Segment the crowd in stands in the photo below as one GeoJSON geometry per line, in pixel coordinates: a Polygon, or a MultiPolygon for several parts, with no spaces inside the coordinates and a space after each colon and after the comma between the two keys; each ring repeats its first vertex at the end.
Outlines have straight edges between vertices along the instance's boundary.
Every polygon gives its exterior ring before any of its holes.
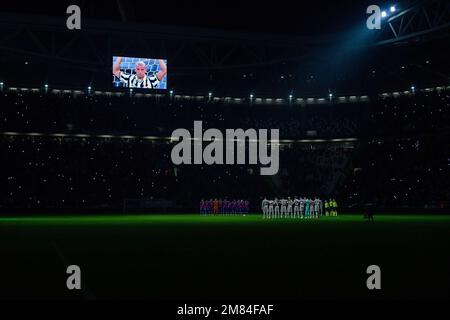
{"type": "Polygon", "coordinates": [[[449,128],[450,120],[450,90],[442,90],[434,92],[418,92],[413,95],[396,97],[380,98],[370,104],[370,119],[367,133],[374,135],[385,135],[418,134],[420,135],[437,133],[443,129],[449,128]]]}
{"type": "MultiPolygon", "coordinates": [[[[202,198],[215,198],[218,193],[233,199],[247,199],[259,202],[260,195],[277,193],[278,179],[284,183],[288,180],[284,175],[299,164],[306,160],[310,164],[315,162],[312,157],[320,157],[322,153],[316,152],[304,160],[300,158],[285,162],[283,178],[278,175],[270,177],[261,176],[258,165],[185,165],[177,166],[173,165],[170,156],[173,144],[169,142],[135,141],[128,141],[120,139],[51,137],[47,136],[0,136],[0,146],[2,150],[2,162],[6,169],[0,175],[3,200],[1,205],[5,207],[65,207],[97,207],[105,205],[120,207],[123,199],[147,198],[172,199],[186,206],[196,207],[195,202],[202,198]]],[[[323,175],[309,177],[309,187],[323,185],[323,175]]],[[[288,159],[289,149],[280,150],[280,159],[288,159]]],[[[300,185],[301,189],[308,189],[308,185],[300,185]]]]}
{"type": "Polygon", "coordinates": [[[112,97],[85,95],[75,97],[69,94],[57,95],[48,93],[14,92],[5,90],[0,93],[0,144],[3,169],[0,173],[2,196],[0,203],[1,208],[70,207],[120,207],[124,198],[155,198],[175,200],[183,206],[197,209],[200,198],[213,199],[219,194],[230,199],[247,199],[251,203],[259,203],[263,197],[274,197],[286,194],[308,194],[319,197],[335,197],[342,207],[351,206],[359,201],[372,201],[384,207],[448,208],[450,196],[449,174],[450,168],[450,95],[449,91],[429,92],[418,92],[414,95],[384,98],[373,98],[370,103],[317,106],[278,106],[212,105],[202,102],[149,98],[112,97]],[[186,165],[176,166],[171,162],[170,155],[173,144],[169,141],[160,141],[111,137],[107,138],[93,137],[99,134],[169,136],[176,127],[192,130],[194,120],[202,120],[205,128],[279,128],[281,139],[322,139],[356,138],[353,142],[296,142],[280,145],[280,170],[276,176],[260,176],[258,165],[186,165]],[[71,133],[70,137],[51,136],[52,133],[71,133]],[[74,137],[75,134],[90,134],[90,137],[74,137]],[[44,133],[45,135],[22,135],[22,133],[44,133]]]}
{"type": "Polygon", "coordinates": [[[157,136],[170,136],[173,131],[178,128],[192,129],[194,120],[202,120],[204,128],[233,129],[238,128],[279,129],[281,138],[287,139],[308,138],[348,138],[357,135],[362,111],[360,107],[350,105],[339,108],[332,106],[299,107],[285,106],[230,105],[186,100],[176,100],[168,97],[156,98],[133,98],[127,95],[119,97],[115,96],[58,94],[39,92],[20,92],[2,91],[0,95],[0,130],[4,131],[76,133],[157,136]],[[346,114],[342,114],[342,109],[348,109],[346,114]]]}
{"type": "Polygon", "coordinates": [[[343,184],[340,191],[347,203],[356,203],[361,197],[365,201],[389,208],[403,207],[434,208],[448,208],[450,197],[450,182],[448,178],[450,174],[450,161],[449,137],[413,138],[390,138],[369,140],[359,148],[359,154],[355,157],[363,170],[357,171],[343,184]]]}

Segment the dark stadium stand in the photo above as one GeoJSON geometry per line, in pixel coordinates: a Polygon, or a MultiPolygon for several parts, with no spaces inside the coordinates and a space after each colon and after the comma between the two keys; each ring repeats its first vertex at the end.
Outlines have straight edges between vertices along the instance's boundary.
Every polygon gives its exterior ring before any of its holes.
{"type": "Polygon", "coordinates": [[[449,112],[450,94],[447,88],[420,91],[399,96],[375,96],[368,102],[296,106],[285,105],[237,106],[231,104],[175,99],[165,96],[159,98],[113,97],[98,95],[5,90],[0,95],[1,138],[3,162],[7,170],[2,173],[3,208],[121,208],[125,198],[172,199],[184,208],[196,208],[199,198],[220,195],[224,197],[248,198],[256,205],[263,196],[270,194],[281,194],[336,197],[343,207],[352,208],[360,201],[371,200],[386,208],[448,208],[449,138],[449,112]],[[279,174],[271,177],[261,177],[257,166],[174,166],[169,156],[173,144],[170,140],[171,132],[178,127],[192,130],[193,120],[202,120],[205,128],[280,128],[281,149],[279,174]],[[362,168],[362,175],[354,174],[355,168],[362,168]]]}

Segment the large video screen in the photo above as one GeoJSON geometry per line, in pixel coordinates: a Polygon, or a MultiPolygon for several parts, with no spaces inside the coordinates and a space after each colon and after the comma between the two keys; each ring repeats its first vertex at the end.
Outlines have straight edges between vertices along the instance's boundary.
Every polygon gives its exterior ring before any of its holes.
{"type": "Polygon", "coordinates": [[[112,64],[113,82],[114,87],[121,88],[156,89],[167,89],[167,60],[161,59],[128,57],[114,56],[112,64]]]}

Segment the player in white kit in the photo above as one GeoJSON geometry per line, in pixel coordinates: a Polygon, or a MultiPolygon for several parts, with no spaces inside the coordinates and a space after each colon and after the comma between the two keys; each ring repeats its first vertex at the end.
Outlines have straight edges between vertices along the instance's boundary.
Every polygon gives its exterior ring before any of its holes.
{"type": "Polygon", "coordinates": [[[270,219],[274,217],[274,201],[272,200],[269,201],[268,217],[270,219]]]}
{"type": "Polygon", "coordinates": [[[315,214],[315,218],[318,218],[319,216],[320,206],[319,199],[315,198],[314,200],[315,214]]]}
{"type": "Polygon", "coordinates": [[[303,196],[303,198],[300,198],[300,212],[301,218],[302,220],[305,216],[305,208],[306,200],[303,196]]]}
{"type": "Polygon", "coordinates": [[[288,218],[292,218],[293,212],[293,203],[294,203],[292,199],[289,197],[288,196],[287,205],[287,216],[288,218]]]}
{"type": "Polygon", "coordinates": [[[263,218],[264,219],[268,218],[269,200],[268,201],[265,197],[262,201],[262,204],[263,218]]]}
{"type": "Polygon", "coordinates": [[[281,218],[287,217],[286,216],[287,202],[287,200],[283,198],[283,199],[280,200],[280,208],[281,210],[280,209],[281,218]]]}
{"type": "Polygon", "coordinates": [[[313,200],[309,198],[308,200],[309,202],[309,218],[314,218],[315,214],[314,208],[315,209],[313,200]]]}
{"type": "Polygon", "coordinates": [[[300,213],[299,209],[300,201],[298,198],[295,198],[293,202],[294,202],[293,210],[294,218],[298,218],[300,217],[300,213]]]}
{"type": "Polygon", "coordinates": [[[273,200],[274,208],[274,216],[275,218],[279,218],[280,216],[280,208],[279,206],[280,202],[276,197],[274,201],[273,200]]]}

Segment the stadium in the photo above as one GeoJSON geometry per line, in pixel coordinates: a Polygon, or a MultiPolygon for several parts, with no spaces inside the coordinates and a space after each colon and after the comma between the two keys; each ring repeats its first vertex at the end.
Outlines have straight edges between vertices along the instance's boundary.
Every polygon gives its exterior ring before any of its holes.
{"type": "Polygon", "coordinates": [[[319,300],[361,300],[450,299],[450,45],[450,2],[442,0],[380,2],[380,28],[371,28],[368,19],[378,11],[367,11],[372,2],[299,3],[300,10],[285,13],[285,22],[270,21],[277,9],[245,7],[230,21],[234,11],[221,4],[205,18],[175,12],[172,18],[155,14],[163,9],[137,1],[118,0],[105,6],[96,1],[82,1],[79,25],[69,28],[78,11],[65,12],[70,3],[24,8],[18,4],[2,2],[0,16],[0,143],[2,156],[0,215],[1,272],[7,277],[0,285],[1,300],[132,300],[196,302],[255,301],[267,303],[319,300]],[[282,202],[305,198],[324,202],[309,219],[297,216],[282,202]],[[281,216],[265,217],[263,199],[281,199],[281,216]],[[82,271],[79,286],[70,287],[72,265],[82,271]],[[335,214],[325,212],[332,200],[335,214]],[[203,201],[211,201],[211,209],[203,209],[203,201]],[[375,265],[377,278],[368,271],[375,265]],[[227,202],[237,207],[226,211],[227,202]],[[173,161],[176,152],[183,161],[173,161]]]}

